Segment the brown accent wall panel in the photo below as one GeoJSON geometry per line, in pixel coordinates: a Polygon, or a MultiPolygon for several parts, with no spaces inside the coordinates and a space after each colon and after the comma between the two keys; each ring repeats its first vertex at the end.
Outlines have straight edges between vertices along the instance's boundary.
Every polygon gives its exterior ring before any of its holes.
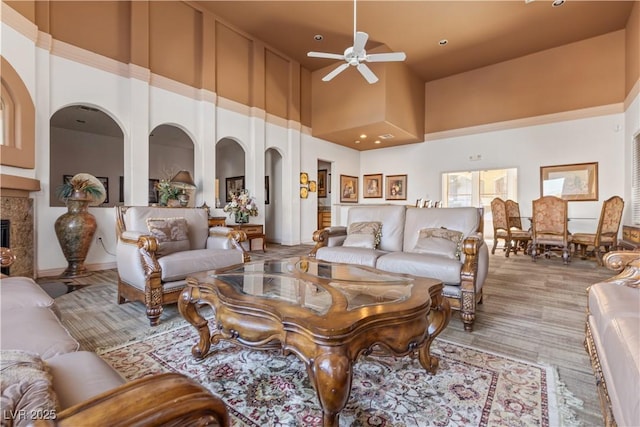
{"type": "Polygon", "coordinates": [[[149,68],[149,1],[133,1],[131,4],[131,14],[130,19],[131,23],[130,52],[130,62],[144,68],[149,68]]]}
{"type": "Polygon", "coordinates": [[[573,110],[617,103],[624,101],[625,73],[625,30],[615,32],[464,73],[429,82],[425,86],[425,132],[429,133],[573,110]]]}
{"type": "Polygon", "coordinates": [[[301,124],[308,127],[312,126],[312,77],[312,73],[308,70],[301,67],[300,70],[300,120],[301,124]]]}
{"type": "Polygon", "coordinates": [[[185,3],[179,2],[150,2],[149,10],[150,14],[150,61],[151,71],[158,74],[194,87],[200,87],[202,24],[202,18],[201,13],[185,3]]]}
{"type": "Polygon", "coordinates": [[[17,1],[13,0],[6,0],[1,3],[5,3],[30,21],[36,24],[36,10],[34,1],[29,1],[21,0],[17,1]]]}
{"type": "Polygon", "coordinates": [[[219,22],[216,22],[216,86],[218,95],[246,105],[250,105],[250,69],[252,50],[251,41],[237,32],[219,22]]]}
{"type": "Polygon", "coordinates": [[[71,1],[52,1],[49,5],[50,32],[53,38],[97,53],[124,63],[128,63],[130,58],[130,1],[120,1],[79,2],[71,1]]]}
{"type": "Polygon", "coordinates": [[[266,111],[271,114],[288,119],[288,100],[290,95],[289,90],[291,77],[289,71],[289,61],[286,59],[265,48],[265,87],[266,111]]]}
{"type": "Polygon", "coordinates": [[[216,91],[216,71],[215,30],[215,19],[212,14],[205,13],[203,16],[202,57],[202,88],[214,92],[216,91]]]}
{"type": "Polygon", "coordinates": [[[640,79],[640,2],[636,1],[626,26],[626,65],[625,94],[628,94],[634,86],[640,79]]]}

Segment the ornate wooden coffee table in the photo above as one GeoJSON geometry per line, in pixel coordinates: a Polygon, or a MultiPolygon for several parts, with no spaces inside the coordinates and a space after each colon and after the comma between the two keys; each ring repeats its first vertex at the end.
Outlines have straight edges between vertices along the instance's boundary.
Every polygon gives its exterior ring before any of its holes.
{"type": "Polygon", "coordinates": [[[305,363],[309,377],[317,393],[323,412],[324,426],[337,426],[339,414],[348,401],[352,378],[352,366],[360,355],[382,350],[401,356],[417,353],[421,366],[434,374],[439,362],[430,352],[431,343],[450,321],[450,307],[442,295],[442,284],[439,280],[392,274],[361,266],[322,262],[304,258],[291,258],[282,260],[254,262],[194,275],[186,280],[188,284],[178,302],[180,312],[199,332],[199,342],[192,347],[192,355],[202,359],[209,352],[211,343],[217,344],[220,339],[231,340],[249,347],[261,349],[282,349],[285,354],[293,353],[305,363]],[[210,331],[207,320],[198,313],[198,304],[209,304],[214,310],[217,329],[210,331]]]}

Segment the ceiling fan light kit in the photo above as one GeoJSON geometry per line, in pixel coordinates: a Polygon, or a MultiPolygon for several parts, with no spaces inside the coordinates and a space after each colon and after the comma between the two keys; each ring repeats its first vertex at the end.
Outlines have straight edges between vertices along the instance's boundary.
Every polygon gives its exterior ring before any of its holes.
{"type": "Polygon", "coordinates": [[[407,58],[404,52],[397,52],[373,54],[367,54],[365,48],[367,42],[369,37],[367,33],[356,30],[356,0],[354,0],[354,41],[353,46],[349,47],[341,54],[318,52],[311,51],[306,54],[310,57],[340,60],[344,60],[346,63],[341,64],[321,79],[326,82],[330,81],[350,66],[355,67],[366,80],[371,84],[376,83],[379,79],[373,72],[364,62],[396,62],[403,61],[407,58]]]}

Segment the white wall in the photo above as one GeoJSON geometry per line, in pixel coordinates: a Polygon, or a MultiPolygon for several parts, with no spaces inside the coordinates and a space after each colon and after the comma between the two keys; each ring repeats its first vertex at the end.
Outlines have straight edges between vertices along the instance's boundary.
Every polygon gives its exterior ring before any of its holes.
{"type": "MultiPolygon", "coordinates": [[[[408,174],[407,192],[409,205],[419,198],[440,200],[446,198],[441,193],[441,173],[446,172],[509,168],[516,168],[518,172],[518,199],[523,216],[531,214],[531,201],[540,197],[540,166],[590,162],[598,162],[599,178],[599,201],[569,202],[569,217],[595,218],[591,221],[577,220],[571,224],[571,231],[594,231],[600,212],[602,201],[614,195],[625,197],[625,146],[624,113],[604,116],[469,135],[386,149],[362,152],[360,174],[408,174]],[[471,161],[469,156],[481,155],[481,160],[471,161]],[[393,163],[388,159],[397,159],[393,163]]],[[[385,199],[371,199],[383,204],[385,199]]]]}

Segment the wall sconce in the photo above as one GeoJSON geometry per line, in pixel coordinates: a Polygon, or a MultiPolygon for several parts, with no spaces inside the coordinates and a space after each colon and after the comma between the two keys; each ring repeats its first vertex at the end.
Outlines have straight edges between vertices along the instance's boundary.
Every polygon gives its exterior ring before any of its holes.
{"type": "Polygon", "coordinates": [[[187,194],[187,190],[194,189],[196,188],[195,184],[191,176],[190,172],[183,170],[180,171],[172,178],[171,183],[174,187],[182,189],[182,192],[178,196],[178,200],[181,207],[187,207],[189,200],[189,195],[187,194]]]}

